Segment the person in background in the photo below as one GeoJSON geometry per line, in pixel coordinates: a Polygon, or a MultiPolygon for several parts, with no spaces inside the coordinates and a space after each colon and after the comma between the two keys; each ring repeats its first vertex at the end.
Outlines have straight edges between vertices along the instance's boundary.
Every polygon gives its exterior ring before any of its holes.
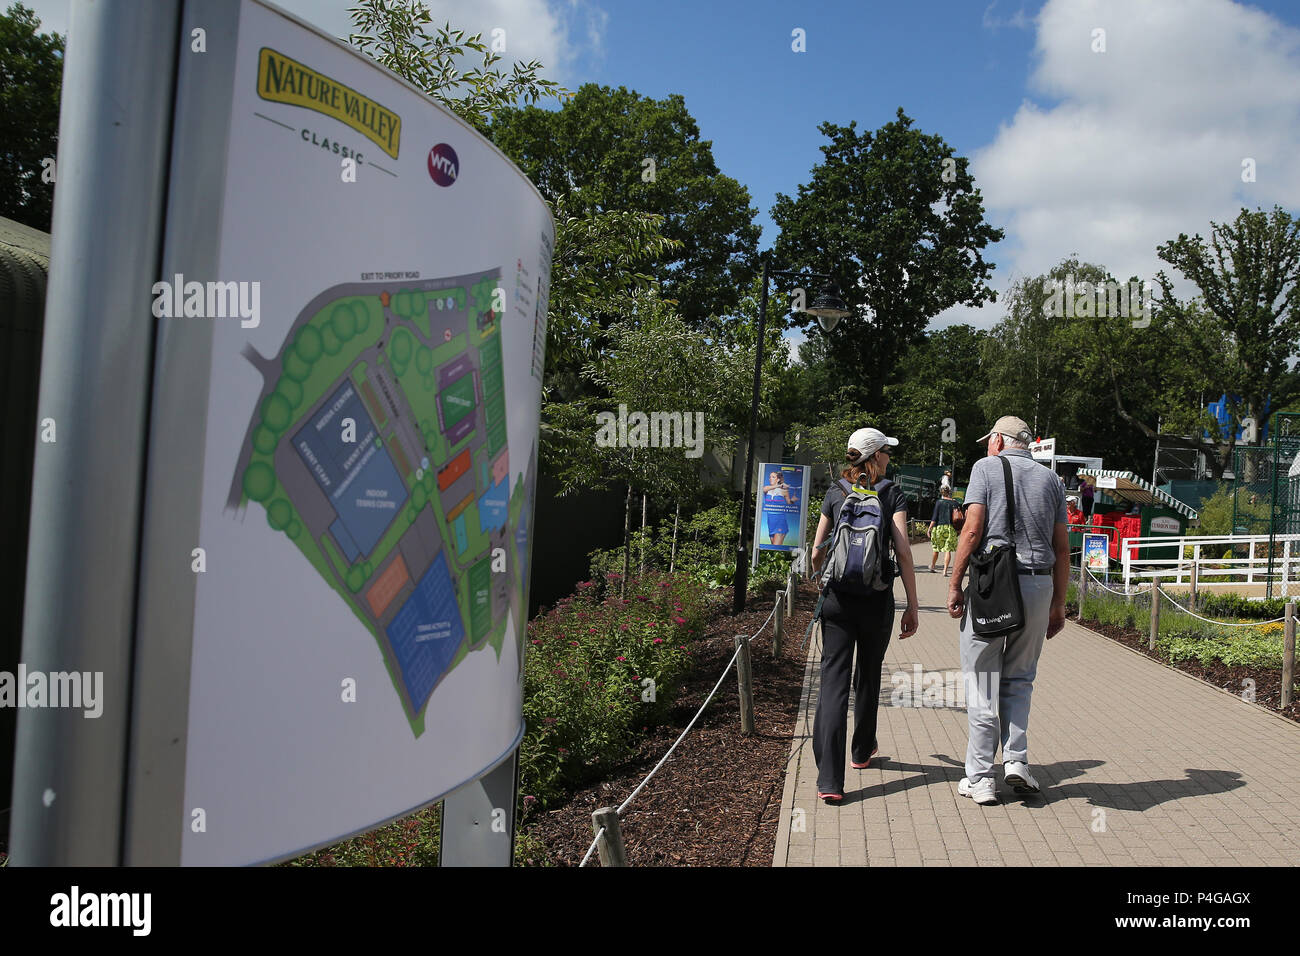
{"type": "Polygon", "coordinates": [[[1070,525],[1085,524],[1085,516],[1083,512],[1079,507],[1079,500],[1077,496],[1071,495],[1066,498],[1067,506],[1067,520],[1070,525]]]}
{"type": "Polygon", "coordinates": [[[1092,482],[1088,477],[1085,476],[1080,478],[1079,489],[1082,500],[1082,509],[1086,523],[1090,522],[1093,515],[1095,487],[1092,482]]]}
{"type": "MultiPolygon", "coordinates": [[[[896,608],[892,588],[867,595],[837,591],[833,583],[826,586],[822,606],[822,655],[818,701],[813,728],[813,752],[818,770],[817,781],[818,798],[831,805],[843,801],[849,689],[851,676],[855,699],[851,756],[853,769],[866,769],[879,748],[876,734],[882,663],[891,635],[896,608]]],[[[912,553],[907,531],[907,500],[898,486],[884,478],[895,440],[870,427],[855,431],[848,441],[843,481],[834,483],[825,495],[813,546],[812,565],[814,576],[820,575],[846,492],[843,485],[853,483],[878,492],[882,518],[892,544],[881,552],[887,571],[892,568],[891,550],[904,583],[907,605],[902,617],[900,639],[909,638],[918,628],[919,609],[912,553]]]]}
{"type": "Polygon", "coordinates": [[[937,559],[940,553],[944,553],[944,577],[948,576],[949,567],[957,545],[957,535],[952,521],[953,511],[958,503],[953,499],[951,488],[941,485],[941,497],[936,501],[928,529],[932,547],[932,555],[929,567],[930,572],[935,572],[937,559]]]}
{"type": "Polygon", "coordinates": [[[939,487],[941,496],[946,494],[950,496],[953,488],[952,481],[952,472],[946,469],[941,479],[939,487]]]}

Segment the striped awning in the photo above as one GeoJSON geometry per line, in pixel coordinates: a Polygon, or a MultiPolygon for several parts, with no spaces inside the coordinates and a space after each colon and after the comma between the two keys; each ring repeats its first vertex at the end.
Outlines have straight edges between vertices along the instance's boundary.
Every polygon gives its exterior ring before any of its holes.
{"type": "Polygon", "coordinates": [[[1079,469],[1077,475],[1093,478],[1096,486],[1095,478],[1115,478],[1115,487],[1111,488],[1098,487],[1098,491],[1103,491],[1113,497],[1142,504],[1159,505],[1177,511],[1192,520],[1198,519],[1198,512],[1179,500],[1128,471],[1096,469],[1079,469]]]}

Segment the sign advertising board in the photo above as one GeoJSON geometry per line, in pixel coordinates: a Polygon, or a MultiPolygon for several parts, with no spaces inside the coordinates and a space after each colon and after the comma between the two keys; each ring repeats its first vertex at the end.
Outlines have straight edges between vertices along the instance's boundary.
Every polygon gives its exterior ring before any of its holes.
{"type": "Polygon", "coordinates": [[[762,462],[760,468],[756,507],[753,560],[756,565],[759,550],[792,552],[803,547],[805,529],[806,490],[809,486],[810,466],[762,462]]]}
{"type": "Polygon", "coordinates": [[[1033,460],[1051,462],[1055,454],[1056,441],[1055,438],[1048,438],[1030,443],[1029,448],[1033,460]]]}
{"type": "Polygon", "coordinates": [[[1177,518],[1166,516],[1159,516],[1151,518],[1149,529],[1151,534],[1158,534],[1177,535],[1181,534],[1181,530],[1180,523],[1177,518]]]}
{"type": "MultiPolygon", "coordinates": [[[[209,122],[228,129],[214,276],[166,276],[155,292],[155,316],[177,319],[216,301],[227,307],[212,320],[210,373],[203,429],[195,585],[185,738],[181,864],[239,864],[275,860],[374,826],[472,782],[514,750],[522,735],[522,670],[540,396],[553,226],[548,207],[515,166],[464,122],[367,58],[260,2],[243,0],[238,9],[229,115],[209,122]]],[[[192,222],[168,221],[165,243],[181,243],[192,222]]]]}
{"type": "Polygon", "coordinates": [[[1115,489],[1117,486],[1117,479],[1113,476],[1098,476],[1095,481],[1095,487],[1098,489],[1115,489]]]}
{"type": "Polygon", "coordinates": [[[1087,568],[1091,571],[1106,571],[1108,567],[1108,550],[1109,538],[1103,534],[1084,534],[1083,539],[1083,559],[1087,568]]]}

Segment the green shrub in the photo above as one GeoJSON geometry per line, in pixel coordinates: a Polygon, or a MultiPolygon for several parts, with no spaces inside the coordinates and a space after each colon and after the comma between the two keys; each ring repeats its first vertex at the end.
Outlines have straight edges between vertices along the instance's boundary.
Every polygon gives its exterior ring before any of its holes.
{"type": "Polygon", "coordinates": [[[529,623],[525,664],[523,709],[527,728],[520,752],[521,791],[527,804],[548,805],[568,791],[604,773],[636,752],[638,728],[655,723],[663,717],[691,661],[690,641],[701,632],[708,605],[706,589],[686,576],[649,575],[628,581],[627,599],[618,598],[616,590],[601,601],[597,582],[581,582],[576,593],[529,623]]]}
{"type": "Polygon", "coordinates": [[[1281,598],[1259,601],[1251,600],[1232,592],[1205,595],[1199,602],[1198,612],[1205,616],[1227,619],[1270,620],[1285,616],[1285,601],[1281,598]]]}

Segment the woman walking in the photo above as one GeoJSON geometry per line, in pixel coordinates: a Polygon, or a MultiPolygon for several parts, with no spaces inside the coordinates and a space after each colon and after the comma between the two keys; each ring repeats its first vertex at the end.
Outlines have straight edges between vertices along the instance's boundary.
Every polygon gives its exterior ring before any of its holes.
{"type": "Polygon", "coordinates": [[[953,515],[958,503],[953,499],[951,488],[947,486],[942,493],[942,497],[936,501],[928,529],[932,547],[932,555],[929,567],[930,572],[935,571],[937,559],[940,553],[944,554],[944,563],[943,576],[947,577],[952,559],[957,546],[957,533],[953,523],[953,515]]]}
{"type": "Polygon", "coordinates": [[[907,502],[899,487],[883,478],[896,440],[875,429],[864,427],[850,436],[842,478],[826,494],[814,542],[812,564],[815,575],[820,573],[843,502],[853,487],[875,491],[879,496],[885,539],[893,545],[882,542],[881,558],[890,588],[867,595],[838,591],[832,581],[824,590],[821,611],[823,644],[818,704],[813,727],[813,750],[818,769],[818,797],[831,804],[843,800],[850,674],[855,697],[854,722],[851,755],[853,769],[865,769],[879,748],[876,736],[881,669],[893,626],[895,603],[892,589],[893,567],[889,552],[896,556],[908,601],[899,638],[907,638],[917,630],[919,610],[911,549],[907,532],[907,502]]]}

